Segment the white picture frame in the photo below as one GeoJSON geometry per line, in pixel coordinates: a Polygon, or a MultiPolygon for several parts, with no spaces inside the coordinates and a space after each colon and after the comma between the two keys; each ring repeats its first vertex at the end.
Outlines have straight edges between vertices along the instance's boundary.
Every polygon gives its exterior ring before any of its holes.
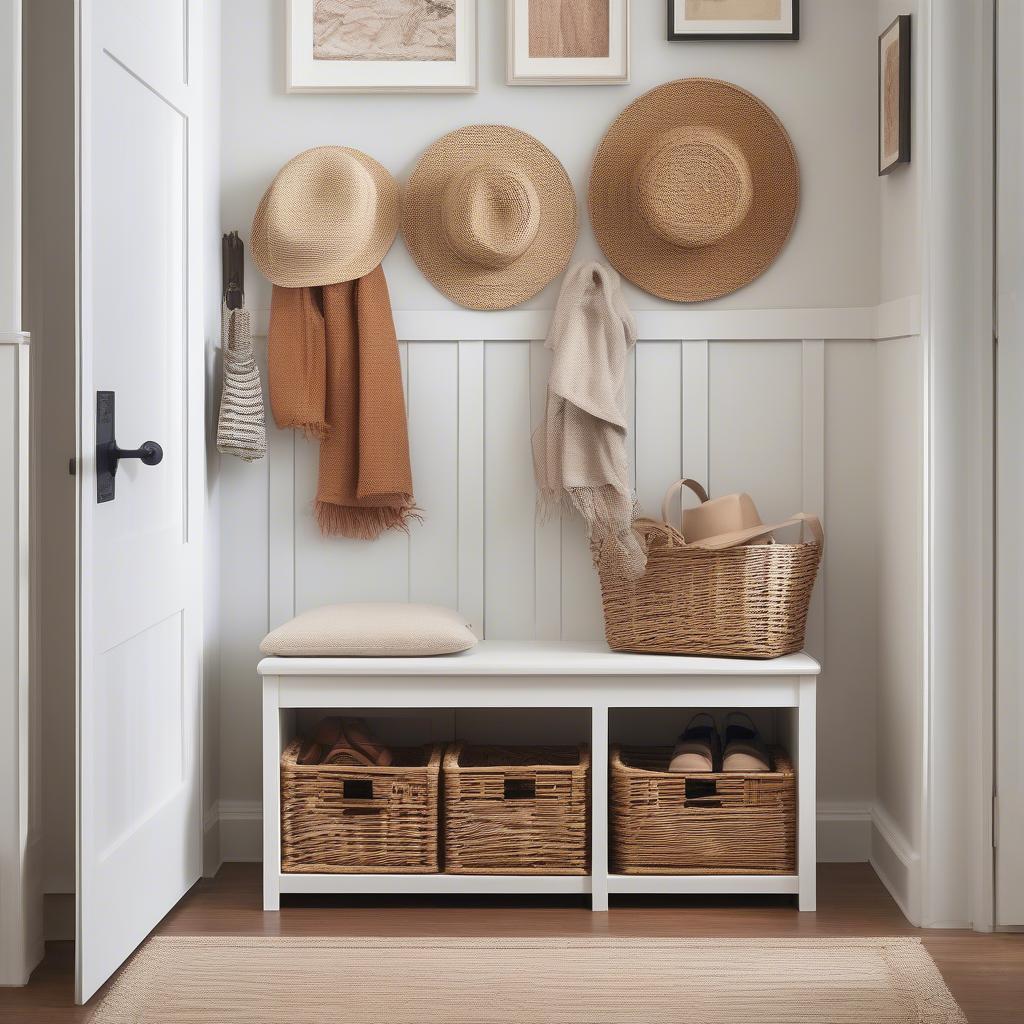
{"type": "Polygon", "coordinates": [[[630,0],[608,0],[608,57],[545,57],[531,56],[529,48],[530,28],[530,0],[507,0],[507,84],[511,86],[536,85],[612,85],[628,83],[630,78],[630,0]]]}
{"type": "Polygon", "coordinates": [[[471,93],[478,91],[477,0],[456,0],[455,60],[407,60],[317,59],[314,55],[313,25],[316,0],[286,0],[286,92],[293,93],[471,93]]]}

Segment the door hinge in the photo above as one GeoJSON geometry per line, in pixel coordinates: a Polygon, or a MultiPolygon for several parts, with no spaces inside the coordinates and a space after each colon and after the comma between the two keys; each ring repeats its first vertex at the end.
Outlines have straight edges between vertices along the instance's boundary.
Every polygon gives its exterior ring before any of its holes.
{"type": "Polygon", "coordinates": [[[997,795],[993,795],[992,804],[992,847],[997,849],[999,842],[999,803],[997,795]]]}

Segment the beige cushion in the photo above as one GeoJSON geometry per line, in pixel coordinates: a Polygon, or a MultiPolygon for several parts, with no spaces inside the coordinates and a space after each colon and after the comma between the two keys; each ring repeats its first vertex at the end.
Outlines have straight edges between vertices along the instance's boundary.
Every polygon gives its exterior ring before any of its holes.
{"type": "Polygon", "coordinates": [[[448,608],[430,605],[391,603],[362,603],[326,606],[309,610],[269,633],[259,646],[262,654],[297,657],[347,657],[432,656],[464,651],[476,645],[477,639],[463,616],[448,608]]]}

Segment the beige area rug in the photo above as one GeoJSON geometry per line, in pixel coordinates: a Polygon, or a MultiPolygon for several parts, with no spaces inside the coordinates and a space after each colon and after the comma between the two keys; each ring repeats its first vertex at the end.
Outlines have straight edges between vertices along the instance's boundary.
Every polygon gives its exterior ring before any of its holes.
{"type": "Polygon", "coordinates": [[[91,1024],[243,1024],[434,1024],[534,1024],[778,1024],[891,1024],[963,1024],[965,1019],[944,984],[935,964],[917,940],[901,938],[827,939],[370,939],[154,937],[134,956],[101,1003],[91,1024]]]}

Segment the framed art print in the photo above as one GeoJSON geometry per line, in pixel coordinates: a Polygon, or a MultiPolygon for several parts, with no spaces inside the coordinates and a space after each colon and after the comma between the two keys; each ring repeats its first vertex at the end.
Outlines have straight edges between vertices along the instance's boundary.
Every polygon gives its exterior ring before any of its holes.
{"type": "Polygon", "coordinates": [[[669,41],[750,39],[757,40],[799,40],[799,0],[668,0],[668,37],[669,41]]]}
{"type": "Polygon", "coordinates": [[[292,92],[473,92],[477,91],[477,0],[287,0],[287,91],[292,92]]]}
{"type": "Polygon", "coordinates": [[[512,85],[593,85],[626,83],[629,79],[629,0],[507,0],[507,84],[512,85]]]}
{"type": "Polygon", "coordinates": [[[899,165],[911,162],[911,15],[901,15],[880,35],[878,46],[878,123],[879,175],[888,174],[899,165]]]}

